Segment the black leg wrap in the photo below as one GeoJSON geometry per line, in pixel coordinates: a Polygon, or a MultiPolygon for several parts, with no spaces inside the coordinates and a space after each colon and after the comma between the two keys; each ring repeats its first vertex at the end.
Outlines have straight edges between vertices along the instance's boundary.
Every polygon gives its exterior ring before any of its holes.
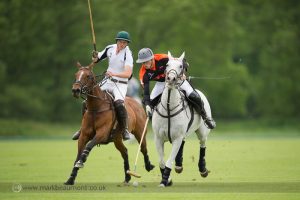
{"type": "Polygon", "coordinates": [[[87,158],[89,154],[89,152],[86,148],[82,153],[81,155],[81,159],[80,159],[83,163],[86,162],[87,158]]]}
{"type": "Polygon", "coordinates": [[[167,167],[166,166],[162,175],[162,179],[161,184],[164,184],[166,187],[168,184],[168,180],[170,175],[171,169],[167,167]]]}
{"type": "Polygon", "coordinates": [[[92,139],[92,140],[88,142],[83,152],[82,152],[80,160],[84,162],[86,162],[86,160],[90,152],[95,145],[95,139],[92,139]]]}
{"type": "Polygon", "coordinates": [[[75,167],[74,166],[70,176],[66,182],[63,184],[68,185],[74,185],[77,174],[79,168],[75,167]]]}
{"type": "Polygon", "coordinates": [[[75,178],[77,175],[79,168],[75,167],[74,167],[70,176],[75,178]]]}
{"type": "Polygon", "coordinates": [[[183,158],[183,150],[185,142],[184,139],[181,144],[180,148],[175,158],[175,164],[176,166],[180,166],[181,167],[182,166],[183,158]]]}
{"type": "Polygon", "coordinates": [[[152,171],[151,167],[151,163],[150,163],[148,155],[144,155],[144,159],[145,169],[149,172],[151,169],[152,171]]]}
{"type": "Polygon", "coordinates": [[[131,176],[128,174],[127,173],[127,172],[130,168],[128,158],[127,152],[126,155],[124,159],[124,165],[125,179],[126,184],[127,183],[131,180],[131,176]]]}
{"type": "Polygon", "coordinates": [[[200,172],[204,172],[206,171],[206,167],[205,154],[206,148],[204,147],[205,148],[200,147],[200,153],[198,165],[199,169],[200,172]]]}
{"type": "Polygon", "coordinates": [[[160,168],[161,175],[163,176],[164,170],[164,168],[160,168]]]}

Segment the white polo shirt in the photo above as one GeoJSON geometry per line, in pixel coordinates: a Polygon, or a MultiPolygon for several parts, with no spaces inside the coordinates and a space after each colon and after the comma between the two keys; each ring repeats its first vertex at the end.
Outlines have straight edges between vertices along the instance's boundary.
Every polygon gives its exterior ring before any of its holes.
{"type": "MultiPolygon", "coordinates": [[[[125,70],[125,66],[127,66],[131,67],[132,70],[133,66],[133,58],[132,53],[128,46],[120,51],[118,52],[120,53],[116,54],[117,46],[117,44],[111,44],[113,45],[108,45],[104,50],[98,53],[98,57],[100,61],[106,58],[108,58],[108,67],[107,71],[109,71],[115,73],[119,73],[124,71],[125,70]]],[[[122,78],[113,76],[113,78],[119,80],[124,81],[128,81],[128,78],[122,78]]]]}

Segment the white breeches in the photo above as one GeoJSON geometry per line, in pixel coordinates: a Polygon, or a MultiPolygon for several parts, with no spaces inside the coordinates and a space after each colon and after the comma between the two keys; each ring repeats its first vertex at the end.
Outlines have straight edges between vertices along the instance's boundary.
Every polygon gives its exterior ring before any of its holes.
{"type": "Polygon", "coordinates": [[[101,90],[106,90],[110,92],[114,95],[114,101],[121,100],[125,101],[124,100],[127,92],[127,84],[119,83],[112,82],[111,80],[106,80],[108,81],[101,86],[101,90]]]}
{"type": "MultiPolygon", "coordinates": [[[[162,94],[163,91],[165,86],[165,82],[156,82],[156,83],[151,93],[150,98],[151,100],[158,96],[158,95],[162,94]]],[[[193,88],[188,81],[184,80],[182,84],[180,85],[180,89],[186,92],[186,95],[189,96],[194,90],[193,88]]]]}

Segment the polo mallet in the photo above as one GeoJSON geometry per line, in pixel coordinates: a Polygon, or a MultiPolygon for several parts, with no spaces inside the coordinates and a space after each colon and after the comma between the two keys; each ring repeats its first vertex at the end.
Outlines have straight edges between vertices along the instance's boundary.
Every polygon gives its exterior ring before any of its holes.
{"type": "Polygon", "coordinates": [[[93,21],[91,8],[90,4],[90,0],[88,0],[89,13],[90,17],[91,28],[92,34],[93,43],[94,51],[96,51],[96,42],[94,30],[93,21]]]}
{"type": "Polygon", "coordinates": [[[144,128],[141,139],[139,145],[135,161],[134,167],[134,171],[127,170],[127,172],[126,173],[135,177],[140,178],[141,178],[141,174],[140,176],[137,172],[136,174],[136,169],[138,157],[140,152],[142,141],[143,143],[143,140],[147,127],[149,119],[149,117],[147,117],[147,119],[145,123],[144,128]]]}

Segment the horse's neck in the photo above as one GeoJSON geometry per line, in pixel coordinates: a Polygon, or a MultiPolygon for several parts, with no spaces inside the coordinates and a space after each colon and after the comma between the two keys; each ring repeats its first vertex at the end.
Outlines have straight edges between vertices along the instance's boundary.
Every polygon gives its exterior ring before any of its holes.
{"type": "Polygon", "coordinates": [[[91,95],[87,95],[87,106],[88,110],[96,110],[100,108],[101,107],[106,105],[108,101],[107,102],[107,98],[105,94],[100,88],[98,85],[94,87],[93,88],[90,94],[91,95]]]}
{"type": "Polygon", "coordinates": [[[169,88],[166,86],[162,93],[161,102],[166,109],[169,103],[169,108],[171,109],[178,105],[179,104],[181,100],[181,96],[179,90],[173,87],[171,88],[169,88]]]}

